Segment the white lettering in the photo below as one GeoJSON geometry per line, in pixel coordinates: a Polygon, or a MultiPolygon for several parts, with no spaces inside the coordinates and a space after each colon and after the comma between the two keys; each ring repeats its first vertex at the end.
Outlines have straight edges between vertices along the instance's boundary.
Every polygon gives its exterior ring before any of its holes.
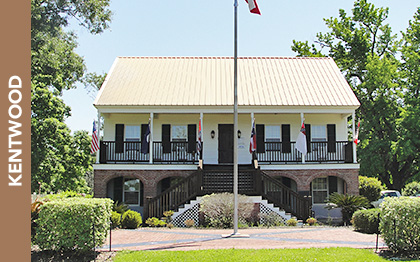
{"type": "Polygon", "coordinates": [[[22,86],[22,82],[20,77],[18,76],[13,76],[9,78],[9,88],[21,88],[22,86]],[[15,85],[11,83],[15,80],[19,81],[18,82],[18,83],[19,84],[15,85]]]}
{"type": "Polygon", "coordinates": [[[20,175],[16,178],[13,178],[9,173],[9,179],[11,182],[10,181],[8,185],[11,186],[22,186],[22,183],[20,182],[16,182],[19,181],[22,177],[22,175],[20,175]]]}
{"type": "Polygon", "coordinates": [[[16,157],[22,154],[22,150],[20,149],[9,149],[9,153],[11,153],[14,155],[9,156],[9,160],[10,164],[12,162],[21,162],[21,159],[20,158],[16,159],[16,157]]]}
{"type": "Polygon", "coordinates": [[[22,167],[21,163],[15,164],[10,164],[9,162],[9,173],[21,173],[22,171],[22,167]]]}

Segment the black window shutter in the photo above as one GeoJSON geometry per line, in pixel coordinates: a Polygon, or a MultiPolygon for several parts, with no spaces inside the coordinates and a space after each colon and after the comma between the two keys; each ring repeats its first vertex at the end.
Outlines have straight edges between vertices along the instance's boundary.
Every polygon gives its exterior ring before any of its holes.
{"type": "Polygon", "coordinates": [[[256,135],[257,147],[256,152],[259,153],[264,153],[265,151],[265,126],[262,124],[257,124],[256,127],[256,135]]]}
{"type": "Polygon", "coordinates": [[[336,125],[334,124],[328,124],[327,127],[327,142],[328,140],[327,147],[327,151],[331,153],[335,153],[336,151],[336,145],[335,147],[336,141],[336,125]]]}
{"type": "Polygon", "coordinates": [[[281,127],[282,148],[282,152],[285,153],[290,153],[291,151],[291,145],[290,140],[291,142],[290,131],[290,124],[283,124],[281,127]]]}
{"type": "Polygon", "coordinates": [[[307,143],[307,152],[310,153],[311,151],[311,125],[309,124],[305,124],[306,139],[307,143]]]}
{"type": "Polygon", "coordinates": [[[196,124],[189,124],[188,127],[188,146],[187,151],[188,153],[192,153],[196,151],[196,147],[197,133],[196,124]]]}
{"type": "MultiPolygon", "coordinates": [[[[141,134],[140,138],[141,144],[145,141],[142,140],[144,140],[144,136],[148,127],[148,124],[141,124],[141,134]]],[[[149,153],[149,147],[147,147],[147,153],[149,153]]]]}
{"type": "Polygon", "coordinates": [[[115,149],[115,153],[123,153],[124,149],[124,124],[116,124],[115,133],[115,142],[116,140],[115,149]]]}
{"type": "Polygon", "coordinates": [[[162,127],[162,141],[163,153],[170,153],[171,151],[171,143],[170,145],[171,134],[170,130],[171,128],[170,124],[163,124],[162,127]]]}
{"type": "Polygon", "coordinates": [[[114,179],[114,197],[113,199],[115,202],[118,201],[118,203],[122,203],[123,197],[123,177],[118,177],[114,179]]]}
{"type": "Polygon", "coordinates": [[[327,193],[331,194],[335,192],[337,192],[337,177],[333,176],[329,176],[328,179],[328,186],[329,192],[327,193]]]}

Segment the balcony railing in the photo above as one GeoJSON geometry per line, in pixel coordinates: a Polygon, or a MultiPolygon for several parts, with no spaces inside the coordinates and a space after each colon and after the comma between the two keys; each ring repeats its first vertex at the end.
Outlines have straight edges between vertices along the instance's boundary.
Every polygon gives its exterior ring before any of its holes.
{"type": "MultiPolygon", "coordinates": [[[[353,162],[353,154],[351,141],[337,141],[335,142],[311,142],[308,148],[308,152],[305,157],[305,162],[311,162],[324,163],[328,162],[343,163],[349,163],[353,162]]],[[[283,143],[281,142],[265,142],[265,152],[258,152],[257,155],[259,163],[295,163],[302,162],[302,155],[296,148],[296,142],[283,143]]]]}
{"type": "MultiPolygon", "coordinates": [[[[101,141],[100,150],[100,163],[150,163],[149,153],[145,154],[141,152],[141,143],[128,141],[119,142],[113,141],[101,141]]],[[[338,141],[336,142],[311,142],[309,148],[307,155],[305,157],[305,162],[320,163],[352,163],[353,159],[352,142],[346,141],[338,141]]],[[[153,164],[198,164],[198,155],[195,151],[188,148],[188,142],[183,141],[179,142],[172,142],[165,144],[159,141],[153,141],[153,164]]],[[[264,148],[265,152],[256,153],[260,164],[279,164],[298,163],[302,162],[302,154],[296,150],[296,142],[285,143],[279,142],[265,142],[264,148]]]]}
{"type": "MultiPolygon", "coordinates": [[[[101,141],[100,148],[100,163],[149,163],[150,157],[150,153],[141,153],[141,142],[123,141],[124,142],[108,141],[101,141]]],[[[189,152],[188,147],[188,142],[170,142],[165,148],[162,142],[158,141],[153,141],[153,163],[160,164],[193,164],[198,163],[198,155],[195,151],[189,152]]]]}

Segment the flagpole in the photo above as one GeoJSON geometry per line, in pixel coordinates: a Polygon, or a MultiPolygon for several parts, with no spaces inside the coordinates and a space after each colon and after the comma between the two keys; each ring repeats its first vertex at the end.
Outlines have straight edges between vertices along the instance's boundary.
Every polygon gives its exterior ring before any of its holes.
{"type": "Polygon", "coordinates": [[[238,126],[238,108],[237,85],[237,10],[238,4],[237,0],[234,0],[234,128],[233,141],[234,139],[233,148],[234,146],[233,153],[233,159],[234,163],[233,172],[233,177],[234,207],[234,220],[233,222],[234,226],[234,230],[233,234],[236,235],[238,232],[238,142],[237,138],[238,126]]]}

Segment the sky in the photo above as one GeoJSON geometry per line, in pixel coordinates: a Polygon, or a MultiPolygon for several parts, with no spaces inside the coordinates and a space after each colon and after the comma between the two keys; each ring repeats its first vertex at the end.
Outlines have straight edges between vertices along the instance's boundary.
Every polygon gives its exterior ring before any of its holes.
{"type": "MultiPolygon", "coordinates": [[[[110,8],[113,13],[110,29],[99,35],[93,35],[73,22],[68,29],[74,31],[78,37],[77,53],[84,57],[88,72],[107,73],[117,56],[233,56],[234,0],[163,0],[159,1],[141,0],[111,0],[110,8]]],[[[354,2],[350,0],[302,0],[298,1],[286,0],[257,0],[261,16],[250,13],[245,0],[238,0],[238,56],[297,56],[291,49],[293,40],[315,42],[317,32],[328,32],[323,18],[338,17],[339,9],[343,9],[350,15],[354,2]]],[[[91,133],[93,120],[99,117],[93,103],[96,93],[90,92],[81,85],[77,88],[63,92],[64,102],[72,108],[72,116],[65,121],[72,131],[87,130],[91,133]]],[[[370,0],[377,7],[389,7],[389,17],[387,21],[394,32],[401,36],[400,32],[405,30],[420,4],[419,0],[370,0]]]]}

